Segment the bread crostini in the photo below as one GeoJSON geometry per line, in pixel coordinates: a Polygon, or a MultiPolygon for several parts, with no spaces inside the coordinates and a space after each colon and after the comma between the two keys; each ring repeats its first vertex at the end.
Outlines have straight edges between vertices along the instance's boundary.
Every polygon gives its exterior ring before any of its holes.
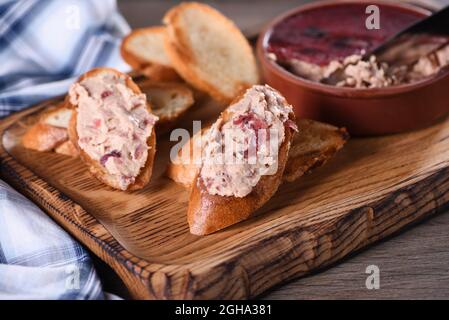
{"type": "Polygon", "coordinates": [[[104,183],[116,189],[123,190],[134,190],[143,188],[150,180],[156,147],[154,127],[158,118],[152,114],[151,107],[145,96],[129,76],[110,68],[100,68],[89,71],[85,74],[75,83],[70,87],[68,103],[74,109],[69,126],[69,134],[71,142],[78,148],[81,158],[92,174],[104,183]]]}

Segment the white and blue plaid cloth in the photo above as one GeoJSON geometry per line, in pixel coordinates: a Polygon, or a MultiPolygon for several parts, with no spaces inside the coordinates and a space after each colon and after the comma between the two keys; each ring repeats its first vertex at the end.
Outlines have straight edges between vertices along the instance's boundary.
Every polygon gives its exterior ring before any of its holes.
{"type": "MultiPolygon", "coordinates": [[[[44,99],[65,93],[76,77],[94,67],[101,66],[110,66],[126,72],[130,68],[120,59],[119,49],[120,39],[129,32],[129,27],[117,10],[115,0],[33,0],[11,1],[0,0],[0,117],[29,106],[44,99]]],[[[105,299],[101,284],[86,250],[37,207],[0,180],[0,299],[105,299]]]]}
{"type": "Polygon", "coordinates": [[[64,93],[77,76],[97,66],[110,66],[126,72],[129,68],[122,60],[118,49],[121,37],[129,32],[129,26],[117,11],[115,0],[32,0],[10,1],[0,1],[0,117],[4,116],[47,98],[64,93]]]}
{"type": "Polygon", "coordinates": [[[88,254],[84,249],[35,205],[0,180],[0,299],[100,299],[104,298],[101,285],[88,254]]]}

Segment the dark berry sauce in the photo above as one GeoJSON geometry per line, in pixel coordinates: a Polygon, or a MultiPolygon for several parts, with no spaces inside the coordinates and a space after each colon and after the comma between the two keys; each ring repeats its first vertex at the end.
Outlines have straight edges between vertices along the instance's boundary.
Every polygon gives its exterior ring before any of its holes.
{"type": "Polygon", "coordinates": [[[308,10],[288,17],[276,25],[273,29],[267,43],[267,51],[275,54],[281,64],[292,59],[296,59],[320,65],[326,65],[335,60],[341,60],[346,57],[355,54],[359,54],[363,50],[369,50],[375,47],[396,33],[423,18],[424,15],[393,6],[385,5],[378,5],[380,9],[380,30],[368,30],[364,24],[369,14],[364,13],[368,4],[341,3],[308,10]]]}

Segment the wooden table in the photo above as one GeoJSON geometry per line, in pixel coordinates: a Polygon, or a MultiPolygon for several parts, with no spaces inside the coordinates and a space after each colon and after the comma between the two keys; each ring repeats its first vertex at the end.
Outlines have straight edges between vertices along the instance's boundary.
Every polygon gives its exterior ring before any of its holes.
{"type": "MultiPolygon", "coordinates": [[[[321,272],[291,282],[269,292],[261,298],[272,299],[369,299],[373,298],[382,299],[449,299],[449,213],[445,212],[402,233],[375,245],[321,272]],[[367,278],[366,269],[370,264],[378,267],[380,271],[380,290],[367,290],[365,283],[367,278]]],[[[265,21],[282,12],[299,4],[312,1],[270,1],[266,0],[254,1],[228,1],[207,1],[237,22],[246,34],[254,34],[265,21]],[[253,3],[258,2],[256,11],[253,3]]],[[[121,0],[119,4],[120,9],[133,28],[159,24],[164,12],[179,1],[153,0],[149,1],[129,0],[121,0]]],[[[449,5],[449,0],[424,1],[425,5],[432,7],[449,5]]],[[[119,283],[109,281],[106,285],[114,291],[121,291],[119,283]]],[[[107,280],[113,277],[111,273],[107,268],[101,267],[100,273],[105,272],[107,280]]]]}

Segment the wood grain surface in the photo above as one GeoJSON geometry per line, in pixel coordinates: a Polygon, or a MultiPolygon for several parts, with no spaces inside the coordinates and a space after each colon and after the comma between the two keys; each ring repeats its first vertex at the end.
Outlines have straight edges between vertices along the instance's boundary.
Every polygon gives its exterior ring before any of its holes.
{"type": "MultiPolygon", "coordinates": [[[[310,276],[304,277],[273,289],[263,297],[269,299],[305,299],[390,298],[423,299],[436,298],[449,299],[449,235],[447,231],[449,227],[449,216],[447,212],[416,226],[407,231],[379,243],[367,250],[345,259],[332,267],[310,276]],[[381,273],[381,290],[367,290],[365,286],[365,280],[367,276],[365,272],[366,267],[373,264],[379,266],[381,273]]],[[[257,14],[254,14],[254,1],[225,0],[227,1],[206,1],[222,10],[250,35],[262,24],[284,10],[294,7],[309,1],[299,0],[257,0],[257,14]]],[[[150,1],[130,0],[118,0],[121,11],[133,27],[138,27],[160,23],[160,18],[167,8],[180,1],[154,0],[150,1]]],[[[412,2],[434,9],[449,4],[449,0],[416,0],[412,2]]],[[[107,286],[114,290],[119,282],[106,268],[102,268],[105,274],[104,281],[107,286]]],[[[124,295],[124,291],[119,288],[115,292],[124,295]]]]}
{"type": "MultiPolygon", "coordinates": [[[[329,164],[297,182],[283,185],[273,199],[252,219],[206,237],[190,235],[186,221],[187,191],[163,176],[171,144],[167,136],[158,138],[158,152],[153,180],[144,190],[130,193],[113,190],[103,185],[91,176],[78,160],[53,153],[40,153],[24,149],[19,141],[27,127],[33,124],[39,112],[50,103],[45,103],[34,108],[14,115],[2,121],[0,127],[1,145],[0,152],[2,176],[15,187],[31,198],[117,272],[127,286],[134,298],[200,299],[209,298],[249,298],[257,296],[273,286],[330,264],[425,217],[438,212],[449,200],[449,120],[416,132],[377,138],[353,139],[329,164]]],[[[206,98],[199,103],[182,123],[181,127],[190,128],[193,119],[213,120],[221,108],[206,98]]]]}
{"type": "MultiPolygon", "coordinates": [[[[15,187],[38,204],[94,253],[114,269],[128,288],[132,298],[245,298],[258,296],[272,298],[449,298],[448,239],[449,214],[444,214],[430,219],[435,213],[446,212],[449,199],[449,120],[445,119],[437,125],[415,132],[374,139],[354,139],[332,162],[296,183],[285,185],[256,218],[208,237],[200,238],[188,234],[184,213],[187,196],[184,190],[162,176],[170,143],[162,143],[156,171],[156,178],[144,191],[124,195],[106,188],[93,179],[77,161],[57,154],[44,154],[25,150],[19,145],[20,137],[46,103],[17,114],[0,122],[0,174],[15,187]],[[381,273],[381,290],[367,290],[365,286],[365,267],[373,264],[379,266],[381,273]],[[415,224],[425,218],[426,223],[398,236],[398,232],[415,224]],[[367,245],[385,238],[389,240],[373,246],[370,250],[361,252],[367,245]],[[311,274],[294,282],[280,287],[289,280],[311,274]],[[275,290],[265,293],[274,286],[275,290]]],[[[207,100],[182,124],[188,128],[191,120],[197,118],[211,119],[220,109],[207,100]]],[[[241,10],[236,1],[225,1],[234,5],[230,11],[241,10]]],[[[153,4],[167,5],[165,1],[148,1],[153,4]]]]}
{"type": "Polygon", "coordinates": [[[428,219],[404,232],[388,238],[362,252],[357,253],[330,267],[318,271],[311,275],[277,287],[261,297],[265,299],[449,299],[449,252],[448,248],[449,236],[447,229],[449,225],[449,215],[446,209],[445,213],[428,219]],[[368,290],[365,283],[368,276],[366,269],[373,265],[379,267],[380,283],[379,290],[368,290]]]}

